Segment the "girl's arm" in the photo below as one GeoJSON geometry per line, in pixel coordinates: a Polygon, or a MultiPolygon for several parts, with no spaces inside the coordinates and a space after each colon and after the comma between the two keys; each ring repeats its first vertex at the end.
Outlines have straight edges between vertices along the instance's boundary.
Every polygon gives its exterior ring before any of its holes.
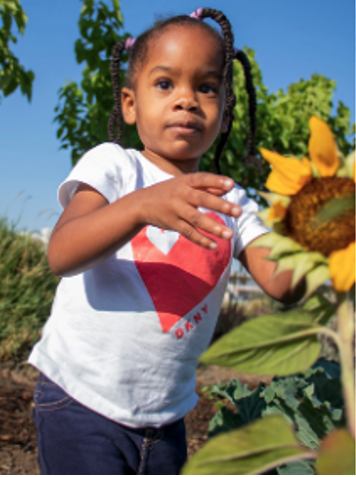
{"type": "Polygon", "coordinates": [[[301,299],[305,292],[305,283],[302,279],[293,290],[291,286],[293,271],[291,270],[283,272],[274,277],[273,274],[277,266],[276,262],[267,260],[266,258],[270,253],[270,249],[261,247],[251,247],[247,246],[240,254],[239,259],[243,265],[248,271],[259,286],[269,295],[273,298],[284,303],[289,304],[293,303],[301,299]]]}
{"type": "Polygon", "coordinates": [[[217,247],[215,242],[201,233],[201,231],[229,240],[233,233],[229,228],[218,223],[199,211],[198,206],[235,217],[241,215],[241,207],[224,200],[219,197],[232,189],[234,182],[229,178],[208,173],[185,174],[149,187],[138,190],[127,195],[111,204],[97,191],[88,185],[81,184],[59,219],[52,233],[48,248],[48,260],[51,270],[57,275],[68,276],[82,272],[100,263],[129,241],[145,226],[149,224],[168,230],[176,230],[193,242],[203,247],[212,249],[217,247]]]}

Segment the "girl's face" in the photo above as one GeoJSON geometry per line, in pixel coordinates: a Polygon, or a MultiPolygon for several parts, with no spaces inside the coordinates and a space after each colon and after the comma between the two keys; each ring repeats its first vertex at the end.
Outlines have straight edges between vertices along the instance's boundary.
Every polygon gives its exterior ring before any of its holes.
{"type": "Polygon", "coordinates": [[[136,123],[139,135],[145,147],[143,152],[146,157],[164,170],[175,175],[185,172],[195,172],[198,168],[200,157],[213,143],[222,125],[225,96],[225,91],[222,80],[223,54],[220,46],[214,37],[202,28],[172,25],[151,40],[148,46],[148,58],[135,77],[135,89],[122,88],[122,107],[125,121],[130,124],[136,123]]]}

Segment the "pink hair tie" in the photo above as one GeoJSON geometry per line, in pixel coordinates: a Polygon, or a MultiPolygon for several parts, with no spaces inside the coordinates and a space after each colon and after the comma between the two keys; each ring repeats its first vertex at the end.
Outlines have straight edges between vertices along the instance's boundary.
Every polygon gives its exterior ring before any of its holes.
{"type": "Polygon", "coordinates": [[[195,18],[199,20],[201,20],[202,15],[203,11],[203,8],[199,8],[193,12],[190,16],[191,18],[195,18]]]}
{"type": "Polygon", "coordinates": [[[135,42],[135,38],[129,37],[128,37],[125,42],[125,48],[126,50],[130,50],[132,49],[135,42]]]}

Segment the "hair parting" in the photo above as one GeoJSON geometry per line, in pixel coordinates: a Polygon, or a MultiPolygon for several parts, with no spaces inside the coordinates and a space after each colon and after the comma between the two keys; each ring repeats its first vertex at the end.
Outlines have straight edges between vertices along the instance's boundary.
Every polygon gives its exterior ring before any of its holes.
{"type": "Polygon", "coordinates": [[[111,70],[114,98],[115,103],[109,119],[108,128],[110,141],[120,144],[122,137],[123,120],[121,102],[120,67],[124,51],[130,51],[130,57],[127,82],[132,88],[136,71],[144,62],[147,57],[148,42],[170,25],[189,25],[196,26],[197,22],[220,42],[224,53],[224,64],[222,77],[226,93],[223,120],[227,126],[226,132],[222,132],[216,147],[214,158],[214,162],[217,172],[221,174],[220,159],[231,130],[234,118],[234,108],[236,104],[236,97],[233,91],[233,60],[237,59],[242,65],[245,77],[245,86],[248,94],[249,108],[249,129],[247,149],[247,155],[243,162],[255,164],[261,171],[260,163],[255,156],[254,143],[256,124],[256,95],[251,72],[251,67],[245,52],[234,48],[234,38],[230,22],[222,12],[211,8],[199,8],[190,15],[180,15],[161,21],[156,22],[154,26],[142,34],[136,39],[128,37],[122,40],[113,48],[111,70]],[[222,35],[209,25],[203,22],[206,17],[215,21],[220,27],[222,35]],[[117,135],[114,133],[117,127],[117,135]]]}

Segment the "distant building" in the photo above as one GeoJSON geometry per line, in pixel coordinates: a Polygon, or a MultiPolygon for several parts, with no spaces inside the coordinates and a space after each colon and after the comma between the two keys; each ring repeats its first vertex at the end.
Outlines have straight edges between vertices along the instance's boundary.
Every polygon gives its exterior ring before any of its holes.
{"type": "Polygon", "coordinates": [[[224,297],[224,302],[228,302],[237,301],[241,302],[248,301],[251,297],[251,295],[262,295],[265,293],[263,291],[252,278],[247,272],[234,272],[229,278],[227,288],[224,297]]]}

